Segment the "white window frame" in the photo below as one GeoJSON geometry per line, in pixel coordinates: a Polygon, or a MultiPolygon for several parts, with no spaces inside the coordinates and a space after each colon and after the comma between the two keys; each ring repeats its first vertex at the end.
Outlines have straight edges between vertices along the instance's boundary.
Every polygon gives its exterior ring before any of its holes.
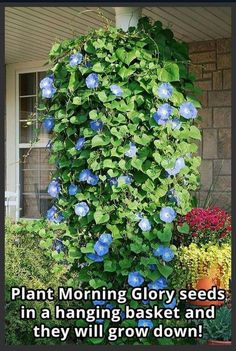
{"type": "MultiPolygon", "coordinates": [[[[28,73],[43,72],[48,70],[49,66],[42,61],[29,61],[29,62],[10,64],[6,65],[6,169],[6,191],[21,192],[19,188],[20,174],[20,163],[19,165],[20,149],[21,149],[30,147],[30,143],[20,143],[20,122],[19,99],[19,78],[20,74],[28,73]]],[[[45,142],[41,143],[39,142],[35,143],[34,148],[45,148],[45,142]]],[[[15,213],[11,213],[11,216],[15,216],[15,213]]],[[[25,219],[31,219],[29,218],[24,218],[25,219]]],[[[15,210],[20,210],[20,208],[15,210]]]]}

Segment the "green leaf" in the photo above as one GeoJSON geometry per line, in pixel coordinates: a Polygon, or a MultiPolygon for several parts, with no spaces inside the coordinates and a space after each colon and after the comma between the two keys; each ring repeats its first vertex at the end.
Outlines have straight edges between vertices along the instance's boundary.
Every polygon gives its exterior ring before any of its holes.
{"type": "Polygon", "coordinates": [[[132,67],[128,67],[128,68],[123,66],[122,67],[118,72],[118,73],[122,79],[127,78],[135,72],[136,68],[131,66],[132,67]]]}
{"type": "Polygon", "coordinates": [[[128,52],[123,48],[118,48],[115,52],[118,59],[122,62],[128,65],[135,59],[136,59],[137,55],[137,50],[135,49],[128,52]]]}
{"type": "Polygon", "coordinates": [[[157,235],[161,242],[166,242],[166,243],[171,241],[172,235],[172,228],[170,226],[166,226],[163,231],[159,231],[158,230],[157,235]]]}
{"type": "Polygon", "coordinates": [[[75,90],[76,84],[77,83],[76,76],[76,72],[72,71],[74,72],[71,72],[71,74],[68,86],[69,91],[72,92],[75,90]]]}
{"type": "Polygon", "coordinates": [[[100,73],[104,71],[104,68],[100,62],[99,62],[95,64],[94,64],[92,68],[94,72],[100,73]]]}
{"type": "Polygon", "coordinates": [[[195,126],[191,126],[190,129],[189,133],[189,137],[193,138],[194,139],[201,140],[201,134],[199,129],[195,126]]]}
{"type": "Polygon", "coordinates": [[[104,263],[104,271],[107,272],[115,272],[117,269],[116,262],[108,260],[107,259],[104,263]]]}
{"type": "Polygon", "coordinates": [[[105,213],[104,215],[104,213],[100,211],[96,211],[94,214],[94,219],[96,223],[96,224],[100,224],[108,222],[110,218],[109,214],[105,213]]]}
{"type": "Polygon", "coordinates": [[[105,136],[95,135],[92,139],[92,147],[102,146],[106,145],[110,143],[110,139],[107,135],[107,137],[105,136]]]}
{"type": "Polygon", "coordinates": [[[59,141],[56,141],[54,142],[52,147],[53,151],[57,152],[62,150],[64,149],[64,145],[63,142],[59,141]]]}
{"type": "Polygon", "coordinates": [[[97,93],[97,95],[100,101],[105,102],[107,101],[107,96],[105,92],[103,91],[101,91],[97,93]]]}
{"type": "Polygon", "coordinates": [[[88,244],[84,247],[80,247],[82,248],[80,249],[82,253],[93,253],[94,251],[94,243],[86,243],[88,244]]]}
{"type": "Polygon", "coordinates": [[[81,105],[82,103],[82,101],[80,97],[74,97],[73,100],[73,104],[76,105],[81,105]]]}
{"type": "Polygon", "coordinates": [[[158,80],[163,81],[161,82],[166,82],[179,81],[179,68],[177,64],[172,62],[165,62],[163,68],[157,69],[158,76],[158,80]]]}
{"type": "Polygon", "coordinates": [[[181,226],[177,226],[178,231],[183,234],[188,234],[190,229],[190,228],[187,222],[183,223],[181,226]]]}
{"type": "Polygon", "coordinates": [[[107,282],[100,279],[91,279],[89,282],[90,286],[95,289],[105,286],[107,286],[107,282]]]}
{"type": "Polygon", "coordinates": [[[159,271],[165,278],[167,278],[172,274],[173,270],[174,269],[170,266],[166,265],[162,265],[162,264],[158,262],[156,263],[159,271]]]}

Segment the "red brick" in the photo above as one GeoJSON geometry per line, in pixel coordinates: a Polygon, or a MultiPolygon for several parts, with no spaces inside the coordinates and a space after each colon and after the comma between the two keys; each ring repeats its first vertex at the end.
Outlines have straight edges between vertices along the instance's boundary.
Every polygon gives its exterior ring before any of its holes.
{"type": "Polygon", "coordinates": [[[217,42],[217,52],[220,53],[226,53],[231,52],[231,39],[229,38],[224,38],[222,39],[218,39],[217,42]]]}
{"type": "Polygon", "coordinates": [[[216,60],[216,55],[215,51],[209,51],[207,52],[199,53],[195,53],[190,55],[190,60],[194,63],[202,63],[215,62],[216,60]]]}
{"type": "Polygon", "coordinates": [[[213,90],[222,90],[222,71],[215,71],[217,72],[213,72],[213,90]]]}
{"type": "Polygon", "coordinates": [[[225,54],[218,54],[217,57],[217,69],[231,68],[231,54],[229,53],[225,54]]]}
{"type": "Polygon", "coordinates": [[[231,158],[231,129],[227,128],[228,129],[221,129],[223,128],[219,129],[218,146],[218,157],[221,158],[231,158]]]}
{"type": "Polygon", "coordinates": [[[206,51],[215,50],[216,46],[216,42],[211,40],[209,41],[194,42],[189,44],[189,53],[197,52],[201,52],[206,51]]]}
{"type": "Polygon", "coordinates": [[[218,107],[213,109],[213,123],[214,127],[219,128],[224,128],[231,127],[231,108],[229,107],[218,107]]]}
{"type": "Polygon", "coordinates": [[[231,89],[231,71],[229,68],[228,70],[224,70],[223,73],[223,89],[231,89]]]}
{"type": "Polygon", "coordinates": [[[197,86],[203,90],[205,91],[212,90],[212,81],[210,80],[200,80],[196,82],[197,86]]]}
{"type": "Polygon", "coordinates": [[[231,91],[210,91],[212,92],[208,92],[208,101],[209,107],[218,107],[231,106],[231,91]]]}
{"type": "Polygon", "coordinates": [[[207,64],[203,64],[203,72],[215,71],[216,69],[216,64],[214,63],[205,63],[207,64]]]}
{"type": "Polygon", "coordinates": [[[216,159],[217,157],[217,130],[215,129],[204,129],[203,132],[203,158],[206,159],[216,159]]]}
{"type": "Polygon", "coordinates": [[[210,108],[203,108],[199,110],[199,116],[201,116],[201,125],[200,123],[201,128],[207,128],[212,127],[212,109],[210,108]]]}
{"type": "Polygon", "coordinates": [[[201,65],[191,64],[189,66],[189,72],[193,73],[195,75],[196,79],[202,78],[202,67],[201,65]]]}

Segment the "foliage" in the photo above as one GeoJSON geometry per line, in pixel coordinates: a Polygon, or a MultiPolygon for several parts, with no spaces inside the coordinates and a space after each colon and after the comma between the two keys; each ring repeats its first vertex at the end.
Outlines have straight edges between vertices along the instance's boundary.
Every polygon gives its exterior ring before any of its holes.
{"type": "Polygon", "coordinates": [[[216,318],[214,319],[209,319],[211,320],[205,319],[198,322],[202,324],[203,324],[203,339],[201,339],[201,343],[208,340],[229,341],[231,340],[232,334],[232,314],[231,309],[225,306],[222,306],[216,310],[216,318]]]}
{"type": "MultiPolygon", "coordinates": [[[[47,230],[47,226],[45,222],[39,221],[22,221],[17,224],[7,222],[6,226],[5,266],[5,283],[6,305],[6,313],[5,317],[6,327],[6,344],[11,345],[53,344],[59,342],[55,339],[35,339],[32,333],[32,329],[36,324],[39,325],[42,321],[39,317],[40,308],[50,308],[51,312],[54,308],[54,302],[46,302],[24,301],[24,305],[28,308],[35,308],[37,313],[37,320],[20,320],[19,313],[19,309],[22,304],[21,300],[10,301],[10,287],[25,286],[30,289],[46,289],[50,287],[56,290],[58,286],[64,285],[66,281],[66,275],[67,267],[62,265],[58,267],[54,260],[45,251],[41,249],[39,244],[40,240],[40,231],[47,230]]],[[[63,325],[63,321],[53,320],[47,321],[45,319],[44,324],[50,327],[63,325]]]]}
{"type": "Polygon", "coordinates": [[[215,245],[207,244],[199,246],[192,242],[189,246],[181,246],[178,248],[177,255],[174,262],[174,267],[176,274],[173,274],[172,281],[173,286],[177,289],[186,288],[188,285],[195,289],[198,279],[208,276],[212,276],[220,281],[221,288],[228,289],[229,287],[229,282],[231,278],[231,246],[228,244],[215,245]]]}
{"type": "MultiPolygon", "coordinates": [[[[70,279],[67,283],[75,287],[89,288],[129,288],[128,277],[132,271],[140,275],[146,284],[157,281],[161,278],[168,279],[173,270],[171,263],[176,248],[171,244],[173,228],[173,221],[177,214],[184,215],[191,209],[191,197],[190,192],[196,190],[198,183],[198,167],[201,159],[193,154],[198,150],[194,140],[201,138],[199,130],[193,123],[200,105],[193,95],[197,92],[193,83],[193,77],[188,71],[188,53],[186,44],[175,41],[172,31],[163,28],[159,20],[152,25],[146,17],[139,21],[138,28],[130,28],[127,33],[112,27],[96,30],[84,36],[54,44],[49,55],[52,68],[46,80],[41,83],[43,102],[39,107],[43,120],[52,115],[55,122],[50,146],[51,150],[50,162],[58,164],[54,177],[54,183],[50,185],[50,193],[54,200],[54,206],[48,211],[47,218],[55,222],[60,222],[64,220],[68,227],[60,237],[66,250],[54,254],[54,258],[59,261],[65,256],[71,266],[71,272],[76,272],[76,279],[70,279]],[[104,233],[112,235],[112,241],[108,244],[100,237],[104,233]],[[160,90],[167,82],[167,98],[160,97],[160,90]],[[168,197],[168,192],[174,190],[179,198],[177,202],[168,197]],[[162,254],[153,253],[162,243],[162,254]]],[[[51,244],[53,233],[44,232],[41,245],[47,249],[51,244]]],[[[137,321],[124,321],[120,325],[137,326],[137,321]]],[[[132,343],[135,341],[122,339],[117,343],[132,343]]],[[[88,343],[99,343],[99,340],[89,339],[88,343]]],[[[137,307],[139,303],[132,301],[133,307],[137,307]]],[[[109,326],[110,321],[105,321],[105,328],[109,326]]]]}
{"type": "Polygon", "coordinates": [[[194,208],[184,216],[179,217],[175,239],[177,244],[182,245],[189,245],[191,242],[199,244],[205,244],[211,242],[212,244],[223,243],[231,243],[231,216],[223,210],[214,206],[213,208],[194,208]]]}

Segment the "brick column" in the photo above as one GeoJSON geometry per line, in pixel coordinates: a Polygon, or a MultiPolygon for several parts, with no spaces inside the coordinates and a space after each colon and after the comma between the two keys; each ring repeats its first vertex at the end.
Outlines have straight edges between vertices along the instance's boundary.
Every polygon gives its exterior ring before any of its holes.
{"type": "Polygon", "coordinates": [[[189,47],[190,58],[194,64],[190,66],[190,71],[194,73],[197,79],[197,85],[204,90],[200,98],[202,109],[198,112],[202,119],[201,123],[202,135],[202,141],[199,146],[199,154],[202,158],[201,173],[201,187],[198,196],[201,205],[203,204],[210,186],[212,182],[216,181],[214,189],[211,198],[213,204],[223,207],[229,210],[231,203],[231,39],[221,39],[216,40],[191,43],[189,47]]]}

